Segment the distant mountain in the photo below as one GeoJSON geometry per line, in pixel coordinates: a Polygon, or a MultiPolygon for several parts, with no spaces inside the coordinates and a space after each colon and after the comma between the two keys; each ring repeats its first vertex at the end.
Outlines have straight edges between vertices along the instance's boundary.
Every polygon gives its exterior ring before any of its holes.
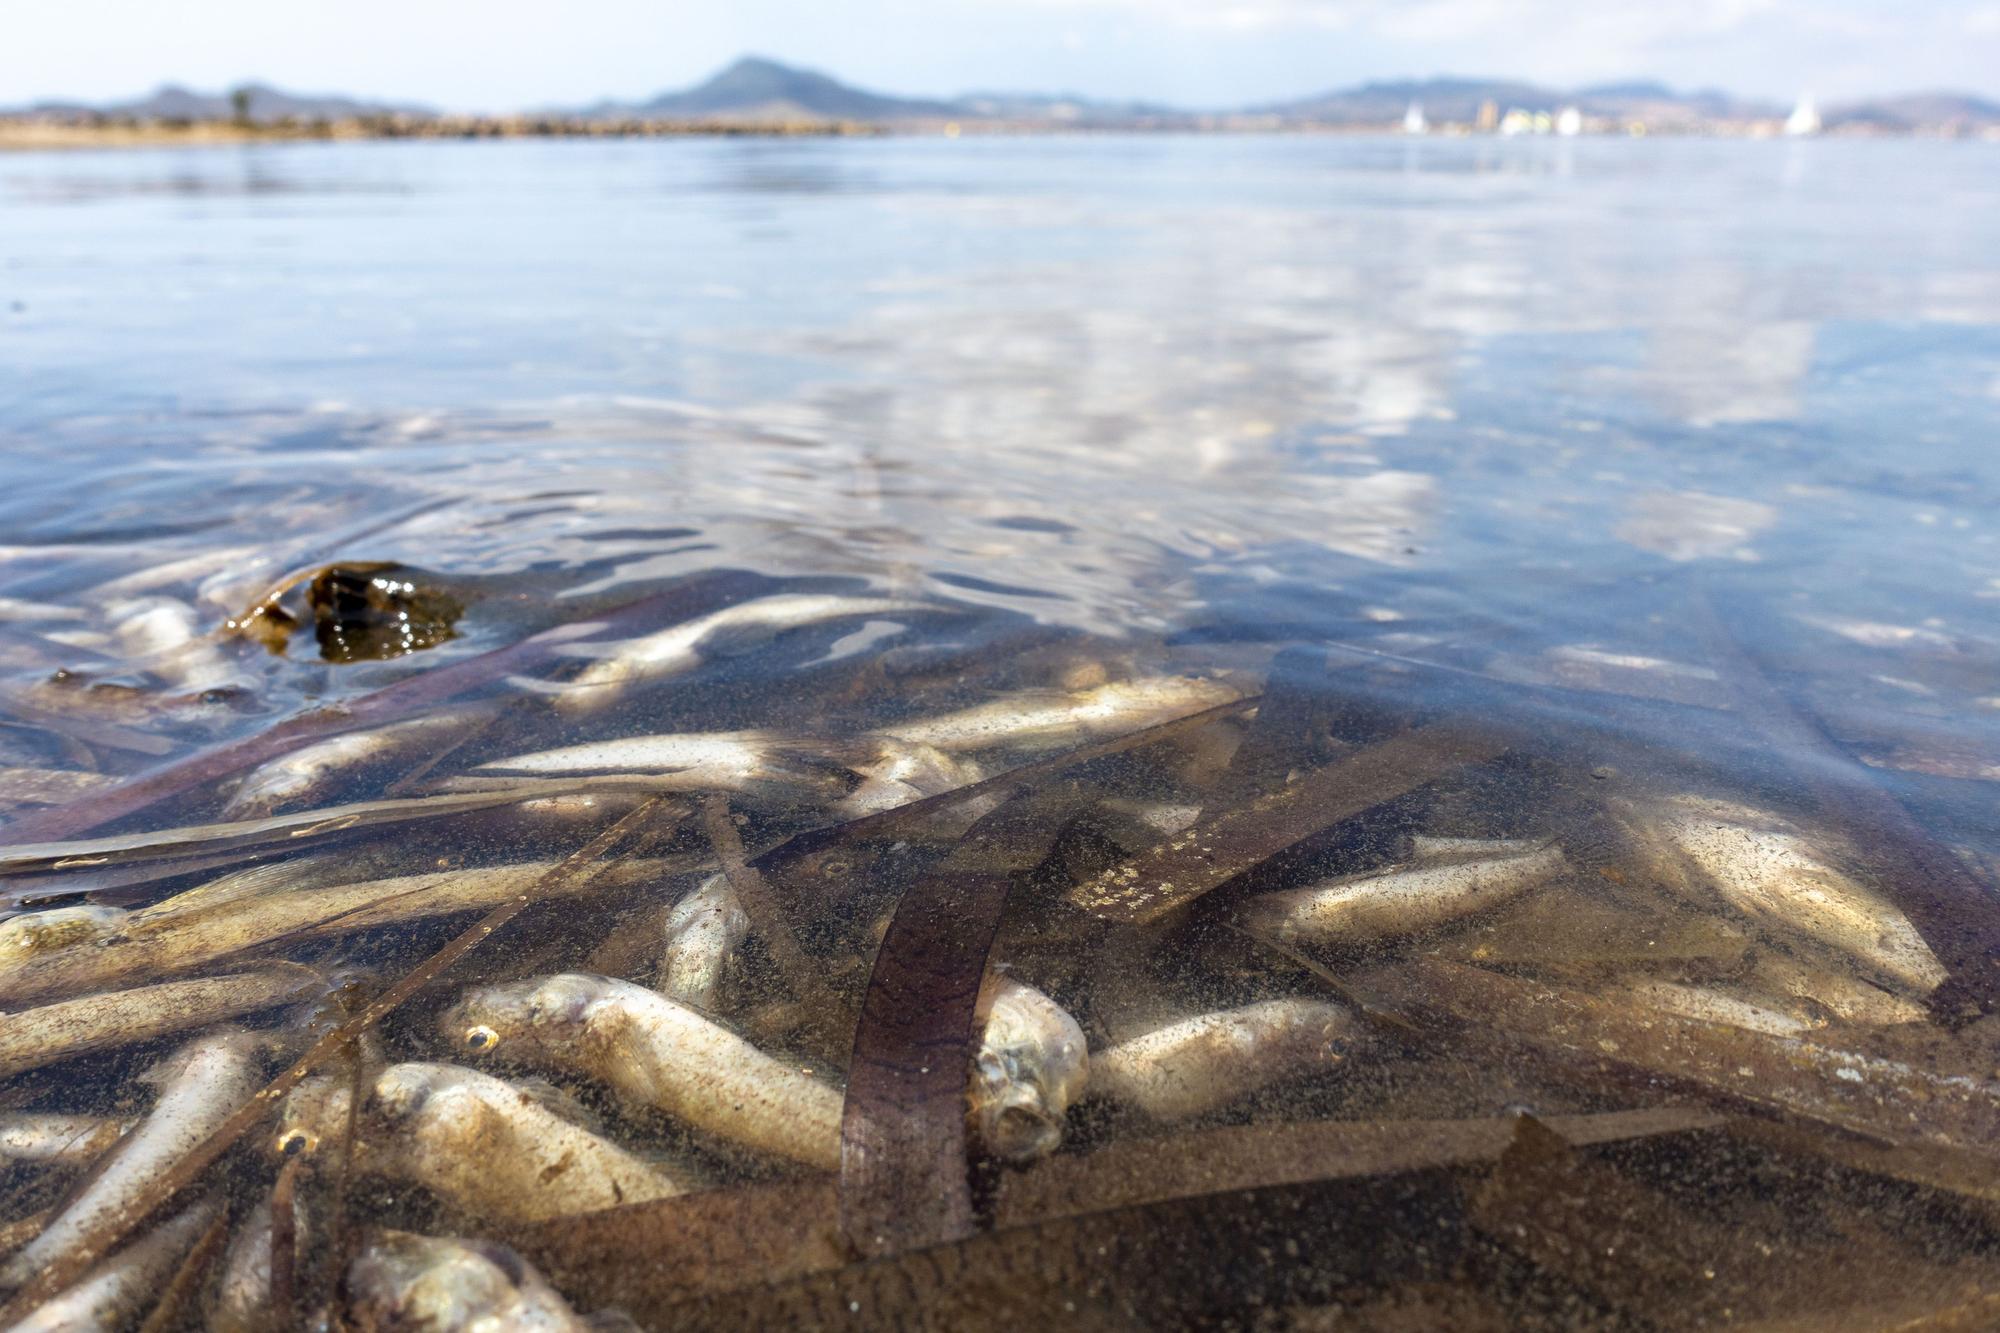
{"type": "Polygon", "coordinates": [[[1290,121],[1337,125],[1394,124],[1411,102],[1420,103],[1431,122],[1474,122],[1483,103],[1492,102],[1498,111],[1554,112],[1572,104],[1588,115],[1669,124],[1702,120],[1782,117],[1785,107],[1739,99],[1713,89],[1681,94],[1656,81],[1628,81],[1565,91],[1517,81],[1442,77],[1433,79],[1378,82],[1257,108],[1262,113],[1290,121]]]}
{"type": "Polygon", "coordinates": [[[1968,95],[1944,92],[1932,92],[1876,99],[1836,105],[1827,109],[1823,117],[1825,125],[1832,129],[1847,127],[1903,132],[1919,129],[1966,129],[2000,125],[2000,104],[1968,95]]]}
{"type": "Polygon", "coordinates": [[[1790,108],[1773,102],[1743,98],[1712,88],[1679,93],[1658,82],[1639,81],[1578,89],[1569,99],[1587,114],[1623,120],[1639,120],[1656,125],[1671,125],[1680,120],[1766,120],[1782,118],[1790,108]]]}
{"type": "MultiPolygon", "coordinates": [[[[140,99],[98,106],[72,102],[42,102],[26,109],[27,113],[66,119],[100,116],[129,117],[140,120],[174,120],[207,121],[233,119],[236,110],[229,92],[204,93],[169,84],[140,99]]],[[[338,95],[293,94],[259,82],[241,86],[249,94],[247,113],[252,121],[267,124],[286,119],[335,121],[374,116],[431,117],[436,111],[422,105],[375,102],[338,95]]]]}
{"type": "Polygon", "coordinates": [[[954,103],[888,96],[853,87],[821,73],[754,56],[744,57],[702,83],[684,91],[663,93],[637,104],[604,103],[586,110],[591,116],[630,115],[695,119],[896,121],[951,117],[961,113],[954,103]]]}

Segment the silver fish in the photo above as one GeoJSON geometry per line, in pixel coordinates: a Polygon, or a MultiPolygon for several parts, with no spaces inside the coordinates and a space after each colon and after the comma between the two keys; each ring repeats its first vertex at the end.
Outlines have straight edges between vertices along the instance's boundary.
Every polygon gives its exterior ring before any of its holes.
{"type": "Polygon", "coordinates": [[[348,1268],[346,1286],[351,1307],[362,1327],[382,1333],[587,1333],[598,1326],[578,1317],[532,1266],[511,1250],[492,1242],[428,1237],[399,1231],[377,1232],[348,1268]]]}
{"type": "Polygon", "coordinates": [[[161,1291],[178,1263],[219,1211],[219,1203],[202,1202],[155,1228],[91,1269],[82,1280],[43,1304],[11,1328],[7,1333],[77,1333],[126,1327],[161,1291]]]}
{"type": "Polygon", "coordinates": [[[0,1114],[0,1161],[53,1165],[81,1165],[99,1158],[138,1122],[130,1118],[41,1112],[15,1112],[0,1114]]]}
{"type": "Polygon", "coordinates": [[[1635,834],[1692,871],[1694,881],[1709,886],[1734,908],[1781,936],[1806,938],[1845,952],[1881,976],[1925,995],[1944,980],[1946,972],[1912,924],[1887,898],[1836,869],[1792,825],[1775,815],[1722,801],[1682,796],[1636,815],[1635,834]]]}
{"type": "Polygon", "coordinates": [[[630,686],[690,672],[716,652],[724,640],[739,642],[749,636],[766,636],[836,619],[938,609],[931,604],[900,599],[786,594],[750,600],[701,616],[639,639],[609,644],[572,645],[562,651],[567,655],[599,658],[558,690],[555,706],[565,712],[584,713],[610,705],[630,686]]]}
{"type": "Polygon", "coordinates": [[[1244,905],[1242,915],[1247,928],[1292,943],[1357,943],[1409,935],[1499,905],[1564,873],[1569,867],[1561,849],[1549,845],[1523,854],[1486,860],[1437,864],[1333,881],[1318,886],[1257,896],[1244,905]]]}
{"type": "Polygon", "coordinates": [[[257,1091],[264,1065],[264,1043],[247,1032],[222,1028],[190,1041],[151,1075],[163,1088],[145,1121],[123,1139],[98,1175],[37,1236],[0,1268],[0,1285],[18,1286],[67,1255],[96,1226],[131,1203],[154,1178],[202,1140],[257,1091]]]}
{"type": "Polygon", "coordinates": [[[1432,863],[1489,859],[1524,854],[1536,849],[1537,843],[1530,839],[1518,839],[1442,836],[1417,834],[1411,837],[1411,855],[1413,860],[1422,863],[1432,863]]]}
{"type": "Polygon", "coordinates": [[[271,969],[95,994],[0,1016],[0,1075],[10,1075],[80,1053],[136,1043],[283,1003],[322,986],[318,978],[303,969],[271,969]]]}
{"type": "MultiPolygon", "coordinates": [[[[266,891],[234,897],[219,907],[211,896],[172,898],[136,913],[118,914],[119,929],[106,938],[41,953],[12,969],[0,969],[0,1004],[62,991],[86,991],[187,971],[287,936],[335,937],[383,925],[493,907],[538,884],[560,862],[549,860],[445,871],[282,892],[266,891]]],[[[592,892],[704,867],[705,857],[642,858],[610,864],[592,876],[561,879],[553,891],[564,893],[592,892]]],[[[31,920],[24,915],[6,924],[31,920]]]]}
{"type": "Polygon", "coordinates": [[[972,761],[949,754],[935,746],[883,737],[874,740],[846,766],[864,780],[834,807],[845,818],[858,818],[971,785],[985,775],[981,767],[972,761]]]}
{"type": "Polygon", "coordinates": [[[982,750],[997,747],[1051,747],[1091,737],[1117,735],[1230,702],[1242,696],[1240,691],[1218,681],[1168,675],[1115,682],[1072,693],[1035,691],[1004,697],[954,713],[903,722],[879,729],[880,735],[949,752],[982,750]]]}
{"type": "Polygon", "coordinates": [[[632,983],[583,974],[564,974],[528,981],[472,989],[442,1020],[443,1030],[461,1049],[481,1054],[496,1050],[540,1066],[587,1074],[604,1082],[633,1102],[660,1109],[694,1126],[745,1147],[833,1171],[839,1166],[842,1095],[837,1089],[768,1055],[687,1005],[632,983]]]}
{"type": "Polygon", "coordinates": [[[199,615],[191,605],[169,597],[151,597],[116,603],[108,608],[118,646],[134,664],[184,690],[195,691],[246,684],[249,679],[201,630],[199,615]]]}
{"type": "Polygon", "coordinates": [[[1090,1070],[1086,1039],[1076,1020],[1041,991],[995,972],[986,978],[975,1013],[982,1034],[968,1089],[968,1122],[974,1142],[987,1155],[1003,1161],[1023,1162],[1047,1155],[1060,1145],[1068,1106],[1083,1094],[1090,1070]]]}
{"type": "Polygon", "coordinates": [[[1823,1025],[1825,1021],[1795,1012],[1775,999],[1731,986],[1700,986],[1646,979],[1610,992],[1603,998],[1615,1002],[1622,995],[1634,1001],[1683,1017],[1780,1037],[1796,1037],[1823,1025]]]}
{"type": "Polygon", "coordinates": [[[424,715],[371,729],[338,734],[265,762],[244,777],[224,809],[227,818],[251,818],[271,813],[279,807],[313,795],[338,776],[361,766],[389,760],[422,746],[435,744],[475,725],[481,714],[462,709],[424,715]]]}
{"type": "Polygon", "coordinates": [[[1139,1109],[1155,1119],[1179,1119],[1206,1113],[1270,1084],[1333,1067],[1356,1028],[1347,1010],[1330,1002],[1287,998],[1179,1020],[1089,1056],[1090,1092],[1139,1109]]]}
{"type": "Polygon", "coordinates": [[[94,904],[50,909],[22,914],[0,922],[0,975],[5,975],[37,958],[57,953],[73,946],[105,939],[115,933],[125,921],[127,913],[119,909],[94,904]]]}
{"type": "Polygon", "coordinates": [[[750,923],[725,876],[717,873],[666,912],[664,925],[665,945],[656,988],[673,999],[712,1012],[720,982],[738,947],[749,934],[750,923]]]}
{"type": "Polygon", "coordinates": [[[1769,995],[1785,997],[1821,1007],[1844,1022],[1865,1026],[1885,1026],[1929,1021],[1930,1015],[1924,1006],[1853,976],[1843,968],[1822,963],[1811,963],[1767,951],[1754,964],[1744,981],[1769,995]]]}
{"type": "Polygon", "coordinates": [[[105,774],[87,771],[24,766],[12,766],[0,770],[0,804],[60,804],[112,783],[115,779],[105,774]]]}
{"type": "MultiPolygon", "coordinates": [[[[469,1213],[509,1222],[532,1222],[684,1194],[693,1183],[557,1115],[531,1093],[476,1070],[447,1064],[407,1063],[385,1068],[368,1084],[356,1122],[355,1167],[370,1174],[417,1183],[469,1213]]],[[[349,1117],[349,1090],[345,1078],[308,1079],[287,1096],[275,1145],[281,1154],[316,1153],[343,1141],[349,1117]]]]}
{"type": "MultiPolygon", "coordinates": [[[[207,1304],[209,1333],[276,1333],[296,1320],[296,1311],[275,1309],[272,1300],[272,1204],[267,1198],[240,1222],[222,1261],[221,1270],[207,1304]]],[[[295,1205],[293,1211],[295,1272],[301,1267],[319,1238],[317,1224],[310,1209],[295,1205]]]]}
{"type": "MultiPolygon", "coordinates": [[[[478,766],[468,776],[627,774],[659,775],[654,785],[657,790],[741,791],[768,784],[808,783],[826,780],[797,766],[798,746],[766,732],[746,731],[640,736],[593,742],[493,760],[478,766]]],[[[447,791],[466,784],[447,782],[447,791]]]]}

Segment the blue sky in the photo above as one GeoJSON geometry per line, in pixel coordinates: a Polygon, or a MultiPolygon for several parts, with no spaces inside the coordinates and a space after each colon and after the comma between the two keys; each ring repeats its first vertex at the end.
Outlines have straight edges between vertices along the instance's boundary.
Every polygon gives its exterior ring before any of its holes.
{"type": "Polygon", "coordinates": [[[1810,90],[1825,100],[1881,92],[1954,87],[2000,98],[2000,0],[1148,0],[725,0],[724,4],[626,0],[304,0],[0,0],[0,106],[48,96],[121,98],[170,80],[211,88],[255,77],[304,91],[338,91],[430,101],[453,109],[492,110],[638,96],[691,83],[746,51],[811,65],[883,91],[939,95],[979,89],[1061,91],[1222,106],[1291,96],[1372,79],[1462,72],[1574,84],[1638,76],[1786,99],[1810,90]]]}

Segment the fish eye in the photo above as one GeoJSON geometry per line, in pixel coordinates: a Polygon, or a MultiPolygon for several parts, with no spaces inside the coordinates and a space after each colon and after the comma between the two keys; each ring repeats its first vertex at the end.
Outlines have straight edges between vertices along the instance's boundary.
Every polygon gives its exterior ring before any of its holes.
{"type": "Polygon", "coordinates": [[[464,1037],[465,1045],[473,1051],[484,1051],[492,1049],[498,1043],[499,1035],[494,1029],[485,1025],[475,1025],[467,1030],[464,1037]]]}
{"type": "Polygon", "coordinates": [[[293,1129],[280,1135],[276,1143],[277,1151],[283,1156],[292,1157],[311,1152],[318,1146],[316,1137],[300,1129],[293,1129]]]}

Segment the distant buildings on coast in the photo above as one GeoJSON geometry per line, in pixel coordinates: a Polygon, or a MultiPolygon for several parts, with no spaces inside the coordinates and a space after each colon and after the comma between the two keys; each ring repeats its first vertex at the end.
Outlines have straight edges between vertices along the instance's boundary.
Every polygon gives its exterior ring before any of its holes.
{"type": "MultiPolygon", "coordinates": [[[[1498,101],[1482,99],[1470,123],[1448,122],[1434,126],[1419,101],[1411,101],[1400,124],[1406,135],[1469,133],[1515,137],[1525,135],[1552,135],[1567,138],[1586,133],[1644,135],[1656,129],[1643,118],[1585,114],[1576,104],[1565,105],[1553,112],[1510,106],[1503,111],[1498,101]]],[[[1774,117],[1738,118],[1698,125],[1676,118],[1670,131],[1721,134],[1745,137],[1808,137],[1820,135],[1826,129],[1812,95],[1804,95],[1781,121],[1774,117]]],[[[1988,125],[1983,136],[2000,140],[2000,129],[1988,125]]]]}

